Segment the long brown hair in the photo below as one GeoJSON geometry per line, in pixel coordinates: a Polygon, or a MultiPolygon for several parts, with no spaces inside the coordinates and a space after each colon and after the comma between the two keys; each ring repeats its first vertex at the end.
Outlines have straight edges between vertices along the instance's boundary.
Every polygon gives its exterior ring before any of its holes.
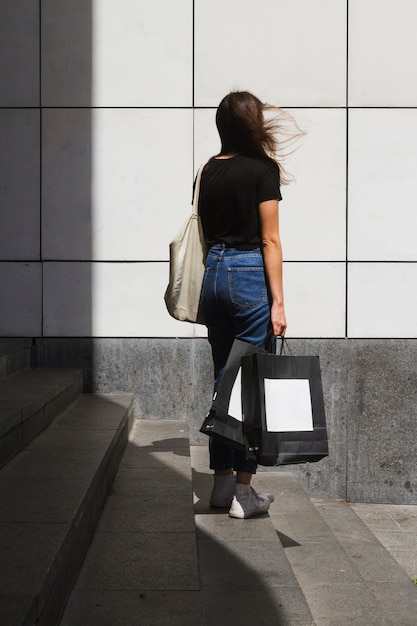
{"type": "Polygon", "coordinates": [[[223,98],[218,107],[216,114],[216,124],[221,140],[221,150],[220,155],[238,153],[267,159],[276,162],[280,168],[281,180],[282,185],[289,182],[293,179],[284,169],[282,164],[283,150],[304,134],[290,115],[278,107],[262,103],[258,98],[248,91],[236,91],[230,93],[223,98]]]}

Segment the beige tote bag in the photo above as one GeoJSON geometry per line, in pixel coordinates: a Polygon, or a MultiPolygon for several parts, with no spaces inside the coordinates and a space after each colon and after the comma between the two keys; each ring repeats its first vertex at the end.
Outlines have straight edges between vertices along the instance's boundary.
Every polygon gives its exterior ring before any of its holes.
{"type": "Polygon", "coordinates": [[[201,291],[204,274],[204,267],[207,250],[200,218],[198,214],[198,204],[201,176],[205,163],[199,169],[196,180],[193,201],[193,212],[181,229],[170,244],[170,274],[169,283],[164,297],[167,308],[171,316],[178,320],[204,324],[203,316],[200,310],[200,301],[201,291]]]}

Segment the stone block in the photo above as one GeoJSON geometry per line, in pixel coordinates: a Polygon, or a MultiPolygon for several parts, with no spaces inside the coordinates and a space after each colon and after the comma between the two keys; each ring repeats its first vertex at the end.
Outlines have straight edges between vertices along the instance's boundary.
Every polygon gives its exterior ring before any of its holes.
{"type": "MultiPolygon", "coordinates": [[[[293,355],[316,355],[320,357],[329,441],[329,456],[317,463],[276,468],[259,468],[259,476],[265,471],[290,472],[296,476],[310,496],[340,498],[358,502],[385,502],[399,504],[417,504],[416,442],[413,438],[417,389],[416,340],[290,339],[289,344],[293,355]]],[[[149,338],[93,339],[67,339],[43,338],[38,341],[38,359],[43,365],[83,367],[85,389],[106,392],[118,390],[135,393],[134,414],[138,418],[188,421],[191,445],[207,446],[208,438],[198,431],[211,404],[212,388],[212,365],[209,345],[207,339],[153,339],[149,338]]]]}
{"type": "Polygon", "coordinates": [[[84,391],[128,391],[135,394],[135,403],[134,412],[136,417],[149,419],[186,420],[190,428],[190,439],[192,443],[206,443],[207,437],[197,432],[211,404],[213,371],[209,344],[205,339],[139,339],[135,338],[115,339],[57,339],[51,338],[38,340],[38,356],[40,364],[52,366],[74,366],[83,368],[84,391]]]}
{"type": "Polygon", "coordinates": [[[358,340],[351,343],[351,365],[349,369],[349,416],[347,434],[349,444],[347,448],[347,499],[354,502],[374,502],[398,504],[417,504],[417,439],[415,435],[417,396],[417,373],[416,356],[417,340],[358,340]]]}

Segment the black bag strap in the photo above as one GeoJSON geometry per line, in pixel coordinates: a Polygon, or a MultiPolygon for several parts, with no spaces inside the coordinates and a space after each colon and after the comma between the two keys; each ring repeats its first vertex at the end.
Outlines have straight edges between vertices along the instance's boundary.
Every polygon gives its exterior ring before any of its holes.
{"type": "Polygon", "coordinates": [[[196,215],[198,214],[198,206],[200,190],[200,185],[202,173],[206,163],[202,163],[199,167],[195,181],[194,191],[193,198],[193,205],[192,203],[193,208],[192,213],[196,215]]]}
{"type": "Polygon", "coordinates": [[[287,340],[286,341],[285,337],[280,337],[281,341],[279,355],[282,356],[287,356],[291,355],[291,350],[287,340]]]}
{"type": "Polygon", "coordinates": [[[279,356],[283,356],[290,355],[291,351],[287,341],[284,336],[277,336],[273,335],[272,331],[269,331],[267,337],[265,341],[265,347],[268,352],[275,355],[279,356]]]}

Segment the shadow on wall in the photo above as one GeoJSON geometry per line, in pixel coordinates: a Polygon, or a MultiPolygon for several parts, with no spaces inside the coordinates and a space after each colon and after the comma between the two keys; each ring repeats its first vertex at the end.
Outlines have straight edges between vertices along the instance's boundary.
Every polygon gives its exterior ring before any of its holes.
{"type": "Polygon", "coordinates": [[[2,90],[0,94],[0,261],[0,288],[8,295],[1,308],[0,335],[12,337],[72,336],[77,329],[77,335],[89,336],[92,332],[92,296],[91,261],[93,257],[92,242],[92,81],[92,5],[90,0],[71,2],[5,0],[0,7],[0,42],[1,46],[0,79],[2,90]]]}
{"type": "Polygon", "coordinates": [[[40,35],[41,53],[41,163],[41,256],[43,276],[42,336],[91,336],[93,331],[92,310],[93,208],[92,102],[93,61],[92,56],[93,10],[91,1],[61,3],[45,0],[41,5],[41,31],[40,35]]]}

